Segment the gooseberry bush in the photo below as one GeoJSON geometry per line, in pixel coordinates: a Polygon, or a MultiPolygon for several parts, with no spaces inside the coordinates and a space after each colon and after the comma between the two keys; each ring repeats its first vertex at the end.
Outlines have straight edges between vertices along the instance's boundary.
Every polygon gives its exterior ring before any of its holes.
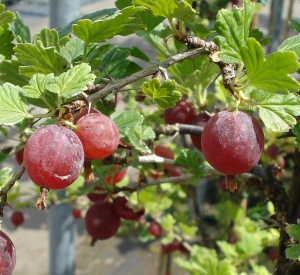
{"type": "MultiPolygon", "coordinates": [[[[191,0],[116,0],[116,8],[96,11],[57,29],[44,28],[32,35],[18,13],[13,13],[0,4],[1,53],[0,72],[0,129],[2,137],[16,141],[14,146],[1,147],[0,160],[3,165],[0,171],[0,219],[4,214],[3,209],[9,205],[17,210],[34,205],[39,209],[46,209],[48,204],[67,202],[74,205],[73,218],[83,218],[92,246],[115,235],[124,237],[134,233],[143,243],[158,242],[162,252],[168,259],[163,272],[170,275],[173,262],[192,274],[290,274],[299,274],[300,240],[299,212],[300,192],[300,128],[298,120],[300,116],[299,81],[300,34],[287,38],[274,53],[266,53],[264,47],[269,45],[271,38],[265,37],[261,31],[253,28],[252,19],[260,4],[245,0],[242,6],[223,9],[217,5],[211,11],[191,0]],[[111,44],[109,39],[118,36],[135,36],[146,41],[156,54],[156,60],[152,60],[137,46],[130,48],[111,44]],[[25,171],[34,184],[32,190],[37,202],[22,197],[31,190],[22,190],[19,181],[25,171]],[[16,159],[16,170],[6,166],[6,160],[11,157],[16,159]],[[67,198],[60,202],[55,193],[65,188],[67,198]]],[[[1,274],[12,274],[16,261],[15,247],[8,236],[0,230],[0,266],[1,274]]],[[[300,33],[300,23],[290,20],[290,25],[296,33],[300,33]]]]}

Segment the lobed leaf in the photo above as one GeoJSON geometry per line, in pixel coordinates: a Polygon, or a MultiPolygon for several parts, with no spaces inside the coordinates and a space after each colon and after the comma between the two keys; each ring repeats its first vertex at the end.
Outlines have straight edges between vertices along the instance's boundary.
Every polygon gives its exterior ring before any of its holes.
{"type": "Polygon", "coordinates": [[[174,218],[171,214],[168,214],[164,216],[163,217],[161,220],[160,224],[163,229],[167,231],[172,231],[174,226],[176,222],[174,218]]]}
{"type": "Polygon", "coordinates": [[[12,31],[8,29],[0,29],[0,42],[1,40],[0,47],[0,54],[4,56],[7,59],[11,59],[11,58],[14,53],[13,49],[15,45],[12,43],[14,39],[14,36],[12,31]]]}
{"type": "Polygon", "coordinates": [[[37,44],[37,41],[41,41],[41,44],[43,48],[45,48],[54,47],[56,51],[60,52],[58,51],[60,50],[59,41],[59,36],[57,30],[53,29],[45,28],[41,30],[40,33],[35,34],[34,39],[34,44],[37,44]]]}
{"type": "Polygon", "coordinates": [[[0,62],[0,73],[1,71],[0,77],[0,81],[4,82],[8,82],[12,84],[17,85],[21,87],[27,84],[28,84],[28,79],[25,77],[19,74],[19,68],[21,64],[18,60],[2,60],[4,61],[0,62]]]}
{"type": "Polygon", "coordinates": [[[75,24],[81,19],[88,19],[92,21],[103,19],[104,19],[114,14],[117,10],[116,8],[110,8],[112,9],[107,9],[99,10],[95,12],[85,15],[80,18],[76,19],[72,21],[64,27],[62,28],[58,28],[57,30],[60,37],[62,37],[68,35],[72,32],[72,28],[74,24],[75,24]]]}
{"type": "Polygon", "coordinates": [[[245,87],[253,86],[270,92],[283,93],[288,93],[288,91],[295,92],[300,88],[300,83],[288,75],[297,71],[300,66],[295,53],[291,52],[277,52],[270,54],[265,60],[263,50],[260,44],[253,38],[248,38],[246,45],[241,47],[241,53],[243,61],[245,65],[247,76],[248,78],[246,82],[245,87]]]}
{"type": "Polygon", "coordinates": [[[185,1],[181,1],[179,2],[175,0],[155,0],[157,1],[151,0],[133,0],[133,4],[137,6],[144,6],[151,10],[154,16],[159,16],[167,18],[170,20],[173,18],[178,18],[176,19],[182,20],[188,23],[192,23],[195,22],[195,11],[194,11],[189,3],[185,1]]]}
{"type": "Polygon", "coordinates": [[[11,11],[5,11],[5,5],[1,4],[0,5],[0,28],[2,28],[7,29],[9,24],[13,22],[15,17],[15,14],[11,11]]]}
{"type": "Polygon", "coordinates": [[[171,108],[175,106],[177,101],[181,100],[181,93],[177,91],[176,90],[176,81],[174,80],[169,79],[165,81],[161,84],[160,80],[157,78],[153,78],[142,84],[142,90],[146,95],[146,96],[155,100],[158,105],[162,108],[166,109],[167,108],[171,108]]]}
{"type": "Polygon", "coordinates": [[[77,38],[75,38],[68,42],[67,42],[65,46],[60,49],[60,52],[63,57],[71,64],[73,60],[74,60],[80,56],[83,55],[84,49],[84,43],[81,39],[77,38]]]}
{"type": "Polygon", "coordinates": [[[88,83],[93,82],[96,76],[90,72],[91,70],[90,66],[86,63],[82,63],[82,64],[75,66],[71,69],[57,77],[52,79],[53,81],[52,83],[47,85],[47,89],[52,92],[60,95],[65,98],[69,98],[73,97],[77,95],[81,92],[86,89],[88,83]]]}
{"type": "Polygon", "coordinates": [[[54,73],[54,75],[59,75],[65,71],[65,68],[68,64],[67,60],[58,53],[53,47],[44,49],[44,48],[40,46],[36,46],[29,43],[23,44],[18,44],[14,49],[16,56],[19,61],[23,66],[20,66],[20,74],[30,78],[35,74],[40,73],[45,74],[54,73]]]}
{"type": "Polygon", "coordinates": [[[103,42],[117,35],[121,35],[125,36],[133,33],[146,27],[139,21],[141,20],[133,16],[138,12],[146,9],[142,7],[127,7],[118,13],[108,17],[103,20],[99,20],[94,22],[88,19],[84,19],[80,20],[75,24],[73,26],[73,31],[74,35],[83,40],[87,44],[92,42],[96,43],[103,42]]]}
{"type": "Polygon", "coordinates": [[[12,28],[15,35],[16,38],[17,36],[17,40],[23,43],[31,42],[29,41],[31,40],[29,27],[25,25],[19,13],[20,12],[15,12],[15,18],[13,26],[13,28],[12,28]]]}
{"type": "Polygon", "coordinates": [[[300,116],[299,101],[299,97],[293,94],[289,93],[286,95],[279,94],[275,94],[265,91],[259,90],[257,92],[257,96],[259,115],[266,127],[270,128],[274,132],[282,131],[286,132],[290,130],[296,124],[296,120],[294,116],[300,116]]]}
{"type": "Polygon", "coordinates": [[[244,8],[238,8],[233,5],[233,12],[226,9],[221,9],[218,13],[217,18],[214,24],[215,31],[220,35],[214,38],[214,42],[218,45],[221,52],[219,55],[222,60],[227,63],[241,63],[242,61],[240,52],[240,48],[245,44],[249,36],[249,31],[253,16],[254,13],[253,8],[253,3],[249,0],[244,0],[244,8]]]}
{"type": "Polygon", "coordinates": [[[114,121],[117,126],[119,130],[120,136],[122,137],[126,136],[128,132],[130,132],[135,128],[142,123],[144,119],[143,115],[139,112],[135,110],[130,111],[122,112],[121,114],[114,118],[114,121]]]}
{"type": "Polygon", "coordinates": [[[52,74],[45,75],[41,74],[37,74],[32,77],[32,78],[29,83],[29,85],[24,86],[23,89],[23,95],[29,98],[35,99],[33,102],[37,105],[41,107],[45,107],[50,109],[54,109],[56,105],[55,104],[57,96],[54,97],[54,95],[48,91],[48,85],[52,82],[54,81],[54,75],[52,74]]]}
{"type": "Polygon", "coordinates": [[[296,35],[298,36],[294,36],[287,39],[278,47],[278,50],[284,52],[290,51],[294,51],[297,55],[299,58],[300,56],[300,34],[296,35]]]}
{"type": "Polygon", "coordinates": [[[27,109],[26,101],[23,95],[22,94],[22,89],[19,87],[9,83],[5,83],[1,88],[0,86],[0,124],[11,125],[15,124],[21,121],[28,116],[27,109]]]}
{"type": "Polygon", "coordinates": [[[298,242],[297,244],[293,244],[289,245],[287,249],[286,250],[286,257],[290,259],[297,260],[299,261],[300,257],[300,245],[298,242]]]}

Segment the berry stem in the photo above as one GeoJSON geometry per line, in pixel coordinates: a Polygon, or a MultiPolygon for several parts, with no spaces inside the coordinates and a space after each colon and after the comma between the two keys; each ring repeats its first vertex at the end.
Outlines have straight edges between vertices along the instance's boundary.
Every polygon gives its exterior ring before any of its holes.
{"type": "Polygon", "coordinates": [[[236,176],[234,175],[226,175],[226,188],[227,188],[232,192],[234,192],[237,188],[236,176]]]}
{"type": "Polygon", "coordinates": [[[49,188],[45,186],[41,186],[40,189],[40,194],[35,205],[38,210],[43,209],[41,210],[45,210],[47,209],[46,198],[50,190],[49,188]]]}

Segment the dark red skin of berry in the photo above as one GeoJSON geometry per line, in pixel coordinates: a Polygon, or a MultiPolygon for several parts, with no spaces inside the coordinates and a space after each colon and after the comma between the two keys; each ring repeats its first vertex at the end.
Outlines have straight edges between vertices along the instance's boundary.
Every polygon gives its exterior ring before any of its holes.
{"type": "MultiPolygon", "coordinates": [[[[106,199],[107,195],[108,194],[101,192],[104,191],[100,186],[96,186],[94,189],[94,192],[88,193],[87,196],[92,202],[103,201],[106,199]]],[[[93,184],[93,182],[100,180],[98,179],[100,178],[95,178],[92,180],[87,180],[83,183],[87,186],[89,186],[93,184]]]]}
{"type": "Polygon", "coordinates": [[[227,111],[227,110],[218,113],[209,120],[203,130],[201,142],[202,146],[202,151],[209,164],[218,171],[227,175],[236,175],[244,173],[253,168],[258,162],[263,151],[264,139],[263,130],[256,119],[244,112],[238,111],[227,111]]]}
{"type": "Polygon", "coordinates": [[[181,244],[177,241],[173,241],[172,243],[166,245],[162,245],[162,249],[163,253],[170,253],[175,251],[179,249],[180,245],[181,244]]]}
{"type": "Polygon", "coordinates": [[[24,148],[22,148],[22,149],[16,152],[15,157],[16,160],[19,165],[21,165],[23,162],[24,148]]]}
{"type": "Polygon", "coordinates": [[[273,144],[271,145],[266,149],[266,153],[270,158],[274,159],[278,156],[279,152],[279,149],[277,145],[273,144]]]}
{"type": "Polygon", "coordinates": [[[14,211],[11,217],[11,221],[15,226],[16,227],[17,227],[23,224],[24,222],[24,214],[20,211],[14,211]]]}
{"type": "MultiPolygon", "coordinates": [[[[155,155],[165,158],[170,159],[174,159],[174,155],[172,151],[172,150],[167,147],[163,145],[157,145],[156,147],[155,145],[154,151],[155,155]]],[[[163,164],[164,167],[169,170],[170,169],[172,168],[172,165],[168,164],[163,164]]]]}
{"type": "MultiPolygon", "coordinates": [[[[193,118],[193,119],[191,123],[192,125],[204,127],[209,119],[211,117],[204,113],[202,113],[197,115],[193,118]]],[[[190,135],[191,139],[192,142],[195,147],[200,151],[202,151],[201,144],[201,136],[203,135],[198,136],[194,135],[190,135]]]]}
{"type": "Polygon", "coordinates": [[[54,189],[58,190],[66,187],[73,183],[77,179],[81,172],[84,161],[84,153],[82,144],[78,137],[74,133],[74,132],[67,128],[55,125],[47,125],[38,129],[31,135],[27,141],[24,152],[24,164],[27,173],[33,182],[39,186],[46,186],[50,189],[54,189]]]}
{"type": "Polygon", "coordinates": [[[87,106],[83,108],[80,111],[76,112],[73,116],[73,123],[76,124],[76,123],[80,118],[89,113],[97,113],[101,114],[101,112],[94,108],[90,108],[90,111],[87,106]]]}
{"type": "Polygon", "coordinates": [[[96,202],[89,208],[86,214],[85,219],[85,226],[89,234],[95,239],[100,240],[104,240],[109,238],[115,235],[119,229],[120,223],[120,217],[115,213],[114,208],[112,203],[108,202],[96,202]]]}
{"type": "MultiPolygon", "coordinates": [[[[115,184],[121,181],[125,176],[127,172],[127,168],[125,168],[116,172],[110,176],[109,175],[106,179],[105,177],[105,182],[108,184],[115,184]]],[[[107,172],[110,172],[114,171],[114,170],[119,168],[120,167],[116,165],[116,166],[112,168],[107,172]]]]}
{"type": "Polygon", "coordinates": [[[114,153],[118,146],[120,137],[118,129],[115,123],[108,117],[100,113],[90,113],[81,117],[76,123],[77,128],[74,131],[81,141],[83,146],[86,158],[92,160],[105,158],[109,156],[114,153]]]}
{"type": "Polygon", "coordinates": [[[192,103],[188,100],[184,98],[177,102],[175,107],[173,108],[165,109],[164,112],[164,119],[167,124],[174,124],[178,123],[185,124],[190,124],[192,121],[195,115],[194,107],[192,103]]]}
{"type": "Polygon", "coordinates": [[[182,176],[182,173],[180,169],[178,168],[172,168],[172,169],[168,171],[168,175],[171,177],[177,177],[182,176]]]}
{"type": "Polygon", "coordinates": [[[118,197],[114,199],[113,204],[115,212],[122,218],[126,220],[138,220],[144,215],[145,211],[143,208],[136,211],[128,204],[128,201],[126,197],[118,197]]]}
{"type": "Polygon", "coordinates": [[[74,219],[80,219],[81,217],[81,210],[77,208],[73,208],[75,209],[72,209],[72,215],[74,219]]]}
{"type": "Polygon", "coordinates": [[[152,221],[149,226],[148,231],[149,233],[155,237],[160,237],[163,231],[161,225],[156,221],[152,221]]]}
{"type": "Polygon", "coordinates": [[[16,253],[14,245],[10,238],[2,231],[0,231],[0,274],[3,275],[10,275],[12,274],[15,267],[16,261],[16,253]]]}

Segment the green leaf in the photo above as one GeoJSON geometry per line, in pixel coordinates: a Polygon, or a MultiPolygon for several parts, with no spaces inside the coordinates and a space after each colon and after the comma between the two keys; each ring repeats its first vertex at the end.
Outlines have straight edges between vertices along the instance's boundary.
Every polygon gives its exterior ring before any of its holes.
{"type": "MultiPolygon", "coordinates": [[[[126,72],[127,68],[131,61],[127,59],[130,54],[130,49],[124,48],[118,48],[118,47],[114,45],[110,45],[107,49],[107,51],[104,56],[101,56],[102,62],[101,66],[106,70],[112,78],[119,79],[123,77],[126,72]]],[[[105,77],[103,78],[107,77],[106,73],[102,70],[100,68],[100,76],[105,77]]]]}
{"type": "Polygon", "coordinates": [[[293,244],[289,245],[287,249],[286,250],[286,257],[290,259],[297,260],[299,261],[300,257],[300,245],[298,242],[297,244],[293,244]]]}
{"type": "Polygon", "coordinates": [[[241,220],[244,215],[243,208],[240,206],[228,200],[227,200],[224,205],[225,208],[229,218],[236,223],[237,223],[241,220]]]}
{"type": "Polygon", "coordinates": [[[289,19],[288,22],[291,27],[292,28],[299,33],[300,33],[300,24],[296,21],[292,19],[289,19]]]}
{"type": "Polygon", "coordinates": [[[59,43],[59,36],[57,30],[53,29],[50,30],[49,28],[43,28],[40,32],[40,33],[35,34],[34,39],[35,44],[37,44],[37,41],[40,41],[43,48],[45,48],[54,47],[56,51],[60,52],[59,51],[60,48],[59,43]]]}
{"type": "Polygon", "coordinates": [[[290,236],[291,237],[298,241],[300,241],[300,226],[295,224],[291,224],[285,228],[287,232],[290,236]]]}
{"type": "Polygon", "coordinates": [[[25,25],[19,13],[20,12],[15,12],[15,18],[13,26],[13,31],[16,37],[18,37],[18,41],[22,42],[20,43],[25,43],[30,42],[31,37],[30,36],[30,32],[29,27],[25,25]]]}
{"type": "Polygon", "coordinates": [[[131,52],[130,51],[131,56],[138,58],[147,62],[151,62],[150,61],[149,57],[145,54],[145,52],[141,50],[137,47],[133,46],[131,52]]]}
{"type": "Polygon", "coordinates": [[[5,29],[0,29],[0,42],[1,40],[0,49],[0,54],[2,54],[7,59],[11,59],[11,57],[14,53],[13,49],[15,45],[11,42],[14,40],[14,36],[11,30],[5,29]]]}
{"type": "Polygon", "coordinates": [[[119,13],[109,17],[105,18],[105,20],[101,20],[93,22],[88,19],[83,19],[78,21],[78,23],[73,25],[73,33],[79,38],[86,42],[86,44],[93,42],[97,43],[106,41],[108,39],[112,38],[117,35],[121,35],[126,36],[144,28],[145,27],[136,16],[135,18],[134,14],[145,9],[142,7],[129,7],[120,11],[119,13]]]}
{"type": "Polygon", "coordinates": [[[164,81],[162,85],[160,81],[158,78],[153,78],[142,84],[142,90],[146,95],[147,97],[152,98],[153,98],[160,107],[165,109],[167,108],[171,108],[175,107],[177,100],[178,102],[181,98],[181,93],[175,90],[176,88],[176,81],[174,80],[169,79],[165,81],[164,81]]]}
{"type": "Polygon", "coordinates": [[[297,55],[299,58],[300,56],[300,34],[296,35],[298,36],[294,36],[287,39],[278,47],[278,50],[284,52],[290,51],[294,51],[297,55]]]}
{"type": "Polygon", "coordinates": [[[286,132],[290,130],[296,124],[296,120],[294,116],[300,116],[299,101],[299,97],[291,93],[287,94],[288,95],[275,94],[260,90],[257,92],[257,96],[259,115],[266,127],[270,128],[274,132],[282,131],[286,132]]]}
{"type": "Polygon", "coordinates": [[[0,124],[11,125],[15,124],[21,121],[26,117],[28,116],[28,114],[26,110],[27,105],[24,96],[20,93],[22,93],[22,89],[20,87],[13,85],[9,83],[5,83],[1,88],[0,86],[0,124]]]}
{"type": "Polygon", "coordinates": [[[127,133],[127,136],[130,142],[134,145],[137,150],[143,153],[150,153],[150,149],[145,145],[142,139],[139,135],[139,132],[138,134],[134,128],[133,130],[127,133]]]}
{"type": "Polygon", "coordinates": [[[224,62],[229,63],[241,63],[242,61],[240,52],[240,48],[245,44],[249,36],[249,31],[253,16],[253,3],[249,0],[244,0],[244,8],[238,8],[233,5],[233,11],[226,9],[221,9],[217,15],[217,19],[214,24],[214,28],[220,36],[214,37],[214,42],[218,45],[221,52],[219,56],[224,62]]]}
{"type": "Polygon", "coordinates": [[[67,60],[60,55],[54,48],[49,48],[45,49],[40,46],[36,46],[29,43],[23,44],[18,44],[14,49],[17,58],[23,66],[20,67],[20,74],[30,78],[35,74],[40,73],[45,74],[54,73],[54,75],[59,75],[65,71],[65,68],[68,64],[67,60]]]}
{"type": "Polygon", "coordinates": [[[69,24],[62,28],[58,28],[57,30],[59,34],[60,38],[61,37],[68,35],[72,32],[72,28],[74,24],[75,24],[81,19],[89,19],[92,21],[103,19],[104,19],[114,14],[117,10],[116,8],[113,8],[109,9],[105,9],[97,11],[96,12],[85,15],[80,18],[74,20],[69,23],[69,24]]]}
{"type": "Polygon", "coordinates": [[[204,58],[199,69],[193,71],[188,80],[186,84],[189,88],[193,90],[197,90],[197,87],[201,87],[203,89],[207,89],[211,83],[215,80],[217,73],[219,70],[218,66],[213,63],[207,57],[205,58],[204,58]]]}
{"type": "Polygon", "coordinates": [[[0,5],[0,28],[8,29],[8,24],[12,23],[14,21],[15,15],[13,12],[9,11],[5,11],[5,5],[1,4],[0,5]]]}
{"type": "Polygon", "coordinates": [[[74,60],[80,56],[83,55],[84,49],[84,43],[81,39],[77,38],[75,38],[68,42],[67,42],[65,46],[61,48],[60,52],[63,57],[71,64],[73,60],[74,60]]]}
{"type": "Polygon", "coordinates": [[[28,79],[23,76],[19,75],[19,69],[20,65],[21,65],[19,61],[15,60],[2,60],[4,61],[0,62],[0,72],[1,72],[0,76],[0,80],[4,83],[4,82],[8,82],[12,84],[17,85],[21,87],[27,84],[28,84],[28,79]]]}
{"type": "Polygon", "coordinates": [[[179,226],[183,233],[189,236],[194,237],[195,237],[198,230],[198,227],[196,226],[189,225],[185,223],[180,222],[179,225],[179,226]]]}
{"type": "Polygon", "coordinates": [[[231,244],[226,241],[217,241],[217,244],[220,249],[225,256],[230,259],[238,256],[238,254],[235,249],[235,246],[231,244]]]}
{"type": "Polygon", "coordinates": [[[182,165],[186,166],[193,169],[194,168],[196,168],[202,165],[203,164],[201,160],[202,160],[202,158],[200,152],[196,151],[193,151],[189,149],[183,149],[178,156],[175,161],[175,164],[182,165]]]}
{"type": "Polygon", "coordinates": [[[266,46],[270,44],[270,43],[273,38],[274,37],[266,37],[265,39],[263,32],[258,29],[254,29],[250,31],[249,36],[250,37],[252,37],[258,41],[262,46],[266,46]]]}
{"type": "Polygon", "coordinates": [[[247,76],[248,78],[246,82],[245,87],[254,86],[261,89],[271,92],[284,93],[291,91],[296,92],[300,88],[300,84],[293,78],[288,75],[295,72],[299,69],[300,65],[297,60],[297,55],[292,52],[277,52],[270,54],[264,61],[264,53],[262,48],[260,44],[253,38],[249,38],[247,41],[247,45],[241,47],[241,54],[245,65],[247,76]]]}
{"type": "Polygon", "coordinates": [[[172,231],[174,226],[176,222],[174,218],[171,214],[168,214],[162,217],[164,218],[161,219],[161,223],[160,223],[162,228],[167,231],[172,231]]]}
{"type": "Polygon", "coordinates": [[[300,149],[300,123],[299,120],[292,130],[292,132],[296,135],[295,144],[299,151],[300,149]]]}
{"type": "Polygon", "coordinates": [[[1,187],[6,184],[10,177],[10,175],[12,171],[12,169],[10,168],[5,168],[7,167],[3,168],[0,171],[0,189],[1,191],[1,187]]]}
{"type": "Polygon", "coordinates": [[[82,64],[75,66],[71,69],[66,72],[55,78],[54,82],[48,85],[47,88],[50,92],[56,93],[62,96],[66,99],[73,97],[77,95],[81,92],[86,89],[87,85],[88,84],[93,82],[96,76],[90,72],[91,70],[90,66],[86,63],[82,63],[82,64]]]}
{"type": "Polygon", "coordinates": [[[134,110],[130,111],[127,111],[123,112],[119,115],[113,119],[119,130],[120,136],[121,137],[122,137],[126,136],[128,132],[130,132],[143,122],[144,118],[142,114],[138,111],[134,110]]]}
{"type": "Polygon", "coordinates": [[[239,254],[243,254],[247,257],[250,257],[255,255],[261,252],[262,250],[261,240],[259,235],[258,234],[248,233],[244,233],[238,240],[236,244],[237,251],[239,254]]]}
{"type": "Polygon", "coordinates": [[[41,99],[37,101],[38,106],[43,107],[50,108],[48,109],[53,109],[57,106],[55,104],[57,97],[58,96],[54,95],[47,90],[48,85],[54,80],[54,75],[52,74],[45,75],[41,74],[37,74],[32,77],[32,78],[29,83],[29,85],[24,86],[23,89],[23,95],[29,98],[38,99],[41,99]],[[41,100],[44,103],[40,103],[40,101],[41,100]],[[45,103],[44,105],[42,104],[45,103]]]}
{"type": "Polygon", "coordinates": [[[154,16],[160,16],[168,18],[173,18],[173,15],[178,6],[178,1],[174,0],[155,0],[157,1],[151,0],[133,0],[133,4],[137,6],[144,6],[151,10],[154,16]]]}
{"type": "Polygon", "coordinates": [[[176,19],[182,20],[188,23],[191,23],[195,21],[195,12],[192,8],[186,1],[182,1],[178,3],[178,1],[174,0],[155,0],[157,1],[149,0],[133,0],[133,4],[137,6],[144,6],[151,10],[154,16],[159,16],[168,18],[170,20],[173,18],[178,18],[176,19]]]}

